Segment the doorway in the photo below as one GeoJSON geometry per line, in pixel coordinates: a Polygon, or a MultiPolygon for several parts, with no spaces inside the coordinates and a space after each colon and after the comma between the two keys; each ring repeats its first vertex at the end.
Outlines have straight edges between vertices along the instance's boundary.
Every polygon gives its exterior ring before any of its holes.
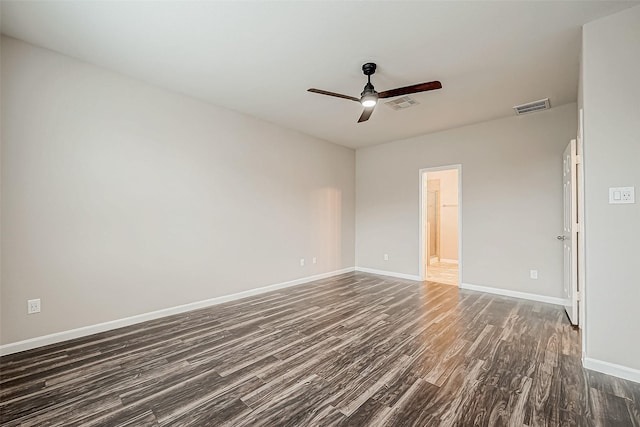
{"type": "Polygon", "coordinates": [[[451,285],[459,286],[461,279],[461,165],[456,165],[439,167],[420,170],[420,205],[421,233],[420,270],[422,280],[426,280],[451,285]]]}

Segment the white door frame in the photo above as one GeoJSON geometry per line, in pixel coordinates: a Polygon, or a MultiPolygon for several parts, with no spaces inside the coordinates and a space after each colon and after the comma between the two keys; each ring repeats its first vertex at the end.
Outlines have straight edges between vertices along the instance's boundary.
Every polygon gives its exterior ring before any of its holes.
{"type": "Polygon", "coordinates": [[[562,239],[563,251],[563,280],[565,304],[564,304],[568,317],[572,324],[579,325],[579,304],[580,296],[578,284],[578,255],[579,251],[578,244],[580,225],[578,210],[578,168],[580,161],[577,151],[577,140],[572,138],[563,153],[563,233],[557,238],[562,239]]]}
{"type": "Polygon", "coordinates": [[[462,216],[462,164],[447,165],[435,167],[421,168],[419,171],[419,253],[419,275],[422,281],[426,280],[427,272],[425,268],[425,259],[426,221],[424,220],[426,212],[426,190],[424,176],[431,172],[456,169],[458,173],[458,288],[462,282],[462,277],[463,267],[462,244],[463,229],[462,216]]]}
{"type": "Polygon", "coordinates": [[[580,162],[578,166],[578,175],[577,179],[578,189],[578,221],[580,225],[578,236],[578,286],[580,294],[579,309],[579,326],[581,330],[582,357],[584,358],[586,354],[587,340],[587,317],[586,302],[587,294],[586,271],[586,241],[585,232],[586,228],[585,211],[585,186],[584,171],[585,167],[584,144],[584,110],[580,107],[578,117],[577,146],[577,152],[580,162]]]}
{"type": "MultiPolygon", "coordinates": [[[[577,278],[579,295],[578,312],[578,326],[583,330],[586,317],[585,302],[586,291],[585,274],[586,265],[585,250],[585,231],[584,208],[584,161],[582,137],[579,137],[577,141],[577,153],[578,159],[576,180],[577,182],[577,221],[579,225],[577,245],[578,256],[577,267],[577,278]]],[[[584,330],[582,336],[582,341],[585,342],[584,330]]]]}

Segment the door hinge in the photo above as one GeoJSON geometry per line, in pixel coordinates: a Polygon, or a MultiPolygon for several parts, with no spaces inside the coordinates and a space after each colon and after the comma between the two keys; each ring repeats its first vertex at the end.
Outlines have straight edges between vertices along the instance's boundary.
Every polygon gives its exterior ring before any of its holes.
{"type": "Polygon", "coordinates": [[[576,294],[576,300],[579,301],[581,300],[581,296],[579,291],[577,291],[576,294]]]}
{"type": "Polygon", "coordinates": [[[582,164],[582,159],[581,155],[577,154],[576,157],[576,164],[582,164]]]}

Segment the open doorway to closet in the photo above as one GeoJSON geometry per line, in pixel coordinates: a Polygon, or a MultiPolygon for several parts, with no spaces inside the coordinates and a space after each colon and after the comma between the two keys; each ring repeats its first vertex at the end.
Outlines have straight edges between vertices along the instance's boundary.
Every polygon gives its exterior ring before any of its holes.
{"type": "Polygon", "coordinates": [[[421,264],[421,278],[425,280],[457,286],[460,282],[461,225],[461,194],[460,165],[421,169],[420,179],[421,189],[421,264]]]}

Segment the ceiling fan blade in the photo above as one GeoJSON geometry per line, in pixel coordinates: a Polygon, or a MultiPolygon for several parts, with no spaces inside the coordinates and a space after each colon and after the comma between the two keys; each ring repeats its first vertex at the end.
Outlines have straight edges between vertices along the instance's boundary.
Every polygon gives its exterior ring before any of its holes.
{"type": "Polygon", "coordinates": [[[368,120],[372,114],[374,110],[375,106],[372,107],[366,108],[365,108],[358,121],[358,123],[360,123],[368,120]]]}
{"type": "Polygon", "coordinates": [[[431,81],[433,82],[422,83],[404,87],[381,92],[377,94],[379,98],[387,98],[421,92],[439,89],[443,88],[439,81],[431,81]]]}
{"type": "Polygon", "coordinates": [[[359,102],[361,101],[359,100],[361,99],[350,96],[332,92],[313,88],[308,89],[309,93],[310,92],[336,97],[354,101],[359,102]]]}

